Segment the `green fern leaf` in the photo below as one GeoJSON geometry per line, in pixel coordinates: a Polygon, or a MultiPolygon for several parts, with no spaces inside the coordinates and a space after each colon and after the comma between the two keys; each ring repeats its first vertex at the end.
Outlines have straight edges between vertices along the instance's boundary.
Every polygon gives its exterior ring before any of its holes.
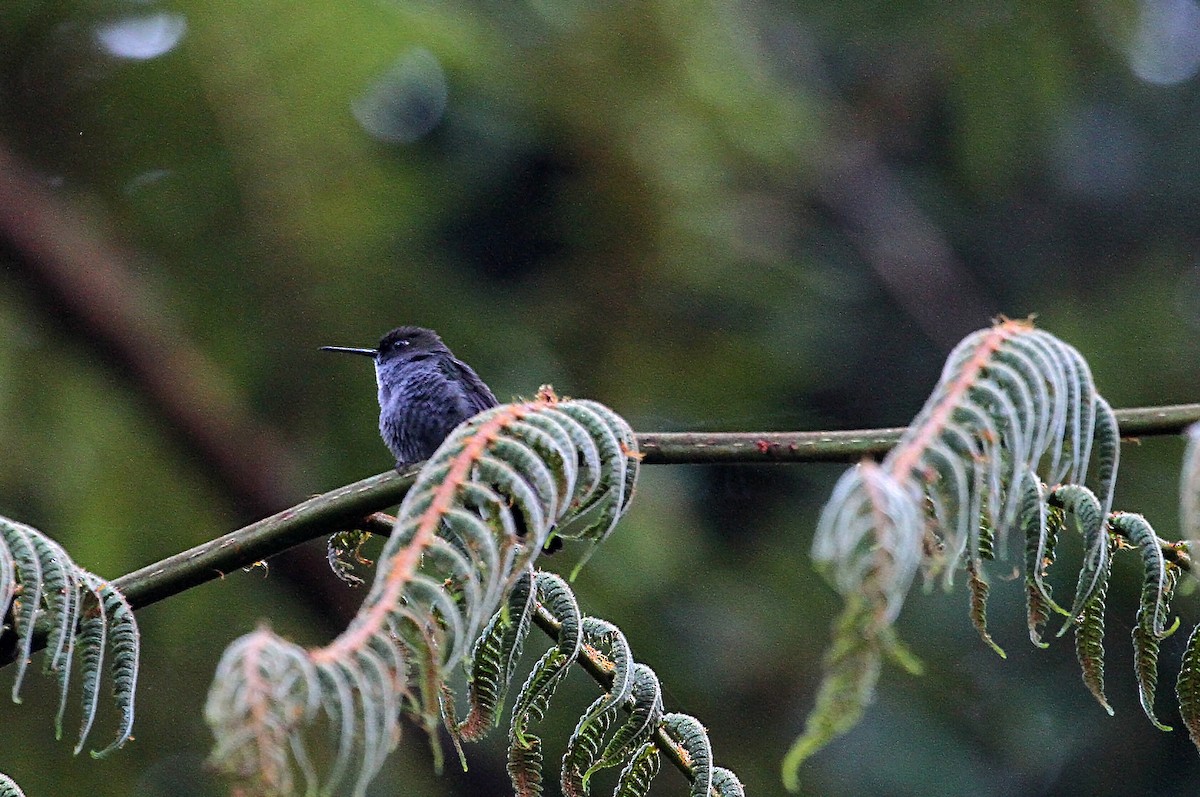
{"type": "Polygon", "coordinates": [[[1191,633],[1187,641],[1176,686],[1177,697],[1179,702],[1181,716],[1195,746],[1200,750],[1200,624],[1191,633]]]}
{"type": "MultiPolygon", "coordinates": [[[[468,654],[487,626],[499,636],[491,673],[481,667],[477,687],[494,678],[496,707],[504,694],[499,685],[514,660],[511,631],[491,622],[493,615],[536,558],[553,527],[568,526],[583,513],[589,514],[588,540],[602,540],[629,503],[640,459],[633,433],[619,417],[594,402],[561,401],[544,391],[535,402],[495,406],[456,428],[423,467],[398,512],[395,526],[378,559],[374,581],[357,616],[340,636],[325,648],[304,650],[262,628],[236,642],[224,653],[204,711],[217,740],[211,761],[256,794],[285,795],[298,789],[318,794],[346,793],[360,797],[399,739],[401,711],[411,713],[433,738],[439,720],[453,725],[453,703],[445,679],[468,654]],[[336,750],[327,774],[318,771],[307,749],[312,734],[306,730],[323,714],[330,720],[336,750]]],[[[549,699],[545,673],[556,666],[542,668],[521,712],[532,718],[530,702],[549,699]]]]}
{"type": "Polygon", "coordinates": [[[1179,571],[1177,567],[1167,562],[1163,554],[1162,543],[1146,520],[1140,515],[1117,512],[1110,516],[1111,526],[1139,550],[1142,556],[1144,575],[1141,599],[1132,636],[1135,655],[1135,672],[1138,680],[1140,704],[1150,721],[1160,730],[1171,731],[1171,727],[1160,722],[1155,715],[1154,706],[1158,675],[1157,666],[1160,640],[1174,631],[1174,627],[1168,628],[1169,604],[1178,579],[1179,571]]]}
{"type": "MultiPolygon", "coordinates": [[[[1138,681],[1140,703],[1148,719],[1161,731],[1170,731],[1174,729],[1162,723],[1158,720],[1154,711],[1154,706],[1158,677],[1157,667],[1160,639],[1147,631],[1139,610],[1138,623],[1133,627],[1132,636],[1135,654],[1135,671],[1138,681]]],[[[1178,618],[1176,624],[1167,630],[1173,631],[1178,624],[1178,618]]]]}
{"type": "Polygon", "coordinates": [[[1153,529],[1142,515],[1118,512],[1110,515],[1110,526],[1117,532],[1121,534],[1141,553],[1144,575],[1139,614],[1148,634],[1160,640],[1165,635],[1166,621],[1169,610],[1168,604],[1174,585],[1173,577],[1169,573],[1170,567],[1164,556],[1160,541],[1153,529]]]}
{"type": "Polygon", "coordinates": [[[718,797],[745,797],[745,790],[743,785],[734,773],[722,767],[714,767],[712,779],[712,789],[718,797]]]}
{"type": "Polygon", "coordinates": [[[974,560],[968,560],[967,567],[969,578],[970,606],[970,618],[981,638],[988,646],[1002,658],[1007,658],[1005,651],[994,641],[987,629],[986,609],[988,596],[990,588],[981,569],[974,560]]]}
{"type": "Polygon", "coordinates": [[[3,536],[3,546],[10,554],[15,577],[10,585],[0,585],[0,594],[9,593],[5,604],[6,614],[10,613],[18,637],[17,644],[16,672],[11,695],[14,703],[20,703],[20,690],[31,658],[35,620],[42,601],[44,582],[41,559],[33,541],[38,532],[30,527],[2,518],[0,522],[0,532],[3,536]]]}
{"type": "Polygon", "coordinates": [[[569,741],[564,757],[561,775],[561,786],[564,797],[584,797],[588,792],[587,775],[600,753],[600,746],[615,720],[618,712],[616,706],[605,707],[607,694],[593,701],[577,725],[569,741]]]}
{"type": "Polygon", "coordinates": [[[608,408],[597,402],[578,400],[563,403],[565,413],[575,419],[583,429],[595,439],[602,463],[599,485],[590,498],[579,504],[577,516],[581,522],[565,525],[556,532],[567,539],[580,539],[592,543],[572,570],[571,579],[575,577],[599,544],[606,540],[632,499],[636,480],[636,462],[640,460],[636,437],[627,424],[608,408]]]}
{"type": "Polygon", "coordinates": [[[653,779],[658,772],[661,764],[660,753],[656,745],[650,740],[641,745],[621,772],[618,779],[618,783],[614,792],[614,797],[646,797],[653,779]]]}
{"type": "Polygon", "coordinates": [[[1096,494],[1100,500],[1102,516],[1106,518],[1111,514],[1121,447],[1120,434],[1115,414],[1106,400],[1097,395],[1094,432],[1095,450],[1097,463],[1096,494]]]}
{"type": "Polygon", "coordinates": [[[537,572],[537,601],[561,623],[556,646],[547,651],[535,665],[523,685],[513,709],[510,730],[510,742],[514,745],[526,745],[530,737],[527,729],[530,723],[540,720],[544,715],[553,694],[571,664],[578,656],[582,643],[582,618],[574,594],[563,580],[552,573],[537,572]]]}
{"type": "MultiPolygon", "coordinates": [[[[121,593],[110,584],[89,573],[84,573],[84,580],[98,604],[96,608],[98,616],[106,618],[107,645],[111,646],[111,663],[112,695],[121,715],[116,738],[106,748],[90,753],[93,757],[100,758],[123,746],[131,737],[134,718],[134,701],[140,658],[140,637],[132,608],[121,593]]],[[[74,752],[79,753],[85,745],[87,733],[83,732],[74,752]]],[[[90,618],[85,613],[82,636],[86,637],[90,618]]],[[[82,675],[86,684],[90,679],[86,665],[82,675]]]]}
{"type": "Polygon", "coordinates": [[[456,733],[464,740],[475,741],[481,738],[496,724],[505,696],[530,629],[530,621],[535,603],[533,587],[535,575],[530,571],[515,582],[504,608],[493,616],[473,647],[469,665],[468,682],[469,714],[463,721],[454,725],[456,733]]]}
{"type": "Polygon", "coordinates": [[[44,611],[40,622],[43,627],[49,625],[47,637],[47,653],[44,660],[43,673],[55,673],[59,686],[59,704],[55,721],[56,739],[62,739],[63,719],[67,708],[73,657],[76,641],[77,624],[81,615],[82,587],[84,580],[84,571],[74,565],[61,547],[51,539],[31,529],[26,538],[36,552],[40,570],[44,611]]]}
{"type": "Polygon", "coordinates": [[[514,791],[514,797],[540,797],[543,793],[542,775],[543,757],[541,751],[541,741],[538,737],[530,736],[525,744],[512,744],[508,752],[507,768],[514,791]]]}
{"type": "Polygon", "coordinates": [[[1025,584],[1028,626],[1031,643],[1043,649],[1049,645],[1041,640],[1041,632],[1052,612],[1067,614],[1052,598],[1052,588],[1046,581],[1048,569],[1054,562],[1059,531],[1062,525],[1063,513],[1060,509],[1047,507],[1043,485],[1035,474],[1029,473],[1025,481],[1025,491],[1020,511],[1021,521],[1026,540],[1025,584]]]}
{"type": "Polygon", "coordinates": [[[585,788],[589,778],[596,772],[605,768],[616,766],[624,761],[644,742],[648,740],[658,726],[664,711],[660,682],[653,670],[645,664],[636,663],[633,668],[630,712],[626,722],[619,727],[600,756],[584,773],[582,781],[585,788]]]}
{"type": "Polygon", "coordinates": [[[563,580],[554,574],[539,572],[536,579],[537,601],[561,623],[556,646],[547,651],[534,666],[521,689],[513,709],[509,733],[508,771],[517,795],[540,795],[542,787],[542,759],[540,738],[528,730],[529,726],[543,718],[555,691],[581,650],[583,621],[574,594],[563,580]]]}
{"type": "Polygon", "coordinates": [[[691,797],[708,797],[712,781],[713,763],[711,744],[707,732],[698,720],[688,714],[668,713],[662,719],[661,727],[670,739],[677,745],[676,749],[691,772],[691,797]]]}
{"type": "Polygon", "coordinates": [[[782,770],[784,786],[792,792],[799,790],[799,769],[806,760],[830,741],[856,725],[872,696],[879,676],[881,661],[878,636],[871,630],[875,620],[870,606],[851,596],[834,624],[832,644],[825,654],[824,673],[813,710],[809,714],[804,732],[793,744],[783,761],[782,770]]]}
{"type": "Polygon", "coordinates": [[[1090,489],[1081,485],[1070,484],[1058,487],[1051,491],[1048,497],[1050,503],[1071,513],[1084,539],[1085,551],[1074,601],[1067,620],[1059,632],[1060,637],[1074,624],[1101,587],[1101,581],[1107,579],[1111,547],[1104,516],[1100,503],[1090,489]]]}
{"type": "Polygon", "coordinates": [[[585,773],[589,772],[600,752],[600,745],[615,719],[618,708],[629,699],[633,687],[634,664],[627,641],[620,629],[608,622],[593,617],[583,619],[583,644],[606,673],[611,675],[613,681],[607,692],[592,703],[580,718],[570,739],[564,756],[561,780],[564,796],[581,797],[586,793],[585,773]]]}
{"type": "Polygon", "coordinates": [[[139,635],[134,614],[122,595],[104,580],[76,565],[60,545],[33,528],[0,516],[0,613],[11,617],[16,636],[17,668],[12,694],[14,702],[20,702],[20,690],[29,662],[34,636],[44,632],[47,649],[43,672],[55,672],[59,687],[59,704],[55,725],[59,739],[69,694],[70,676],[77,649],[81,651],[83,721],[75,753],[82,751],[98,710],[107,649],[112,646],[111,676],[113,696],[121,716],[115,740],[96,756],[123,746],[131,737],[139,654],[139,635]]]}
{"type": "Polygon", "coordinates": [[[1110,541],[1105,544],[1106,554],[1103,567],[1096,575],[1095,584],[1090,597],[1079,616],[1075,639],[1076,652],[1085,685],[1110,716],[1114,713],[1105,696],[1104,683],[1104,653],[1103,640],[1105,629],[1105,603],[1111,568],[1111,554],[1114,542],[1110,541]]]}
{"type": "Polygon", "coordinates": [[[16,783],[8,776],[0,772],[0,797],[25,797],[25,795],[16,783]]]}
{"type": "MultiPolygon", "coordinates": [[[[895,621],[917,570],[929,576],[943,572],[947,586],[957,564],[970,558],[975,564],[974,620],[982,620],[982,577],[978,563],[994,551],[1006,551],[1006,536],[1021,520],[1029,540],[1022,507],[1028,507],[1027,479],[1082,485],[1087,475],[1094,441],[1101,439],[1099,477],[1104,503],[1096,502],[1096,524],[1074,615],[1090,601],[1107,551],[1103,531],[1120,444],[1110,409],[1096,393],[1088,365],[1077,350],[1026,322],[1003,320],[966,338],[952,351],[931,396],[891,452],[877,465],[866,461],[841,477],[821,515],[812,549],[813,560],[847,602],[848,610],[839,622],[816,705],[803,733],[784,760],[785,783],[796,789],[799,763],[858,720],[874,689],[887,628],[895,621]],[[842,638],[843,631],[860,636],[857,644],[842,638]]],[[[1042,614],[1055,607],[1042,580],[1043,565],[1034,574],[1031,633],[1037,643],[1042,614]]],[[[1048,538],[1038,529],[1037,561],[1046,560],[1048,538]]]]}

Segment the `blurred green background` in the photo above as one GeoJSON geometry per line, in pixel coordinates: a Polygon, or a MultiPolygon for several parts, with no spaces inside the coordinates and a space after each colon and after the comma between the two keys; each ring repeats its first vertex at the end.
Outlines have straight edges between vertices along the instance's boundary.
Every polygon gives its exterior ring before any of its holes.
{"type": "MultiPolygon", "coordinates": [[[[430,325],[506,400],[542,385],[609,403],[640,431],[855,428],[906,423],[925,399],[952,344],[996,315],[1027,316],[1082,350],[1115,407],[1200,399],[1200,157],[1200,7],[1195,0],[1056,2],[546,2],[207,2],[7,0],[0,11],[0,510],[59,539],[84,567],[114,577],[325,490],[386,469],[369,362],[319,354],[320,344],[369,345],[398,323],[430,325]]],[[[633,512],[576,583],[586,611],[614,620],[664,680],[669,708],[696,714],[710,728],[718,763],[736,770],[754,795],[781,793],[777,765],[811,705],[835,599],[807,559],[816,514],[841,465],[646,467],[633,512]]],[[[995,579],[990,621],[1010,659],[997,660],[969,627],[965,594],[914,593],[899,626],[928,669],[919,680],[888,671],[866,720],[805,767],[807,792],[822,795],[1194,795],[1200,759],[1184,732],[1157,732],[1138,709],[1129,646],[1140,566],[1128,556],[1110,593],[1108,685],[1117,716],[1108,718],[1082,686],[1069,639],[1037,651],[1026,642],[1020,583],[995,579]]],[[[263,570],[232,575],[140,612],[145,648],[135,743],[97,763],[52,740],[53,690],[35,678],[22,706],[0,705],[0,767],[33,795],[217,795],[223,790],[201,766],[209,743],[200,708],[222,648],[262,618],[305,643],[328,641],[359,597],[323,574],[320,542],[263,570]]],[[[411,729],[371,794],[504,795],[503,734],[467,750],[472,769],[433,775],[425,742],[411,729]]],[[[1180,440],[1157,439],[1126,447],[1117,507],[1145,513],[1163,536],[1175,537],[1180,440]]],[[[552,762],[594,688],[574,674],[546,726],[552,762]]],[[[1172,690],[1183,634],[1164,643],[1159,717],[1178,726],[1172,690]]],[[[686,794],[678,772],[662,771],[653,794],[686,794]]],[[[1200,618],[1193,597],[1176,601],[1186,629],[1200,618]]]]}

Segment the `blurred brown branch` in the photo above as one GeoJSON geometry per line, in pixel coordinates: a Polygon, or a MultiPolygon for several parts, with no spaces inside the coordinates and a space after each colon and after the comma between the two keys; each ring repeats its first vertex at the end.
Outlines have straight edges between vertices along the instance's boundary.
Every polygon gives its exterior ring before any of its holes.
{"type": "MultiPolygon", "coordinates": [[[[57,327],[69,329],[74,344],[92,351],[133,390],[158,422],[226,496],[237,518],[244,522],[267,516],[296,501],[300,494],[287,444],[272,430],[254,418],[223,371],[190,343],[128,266],[138,257],[105,239],[80,211],[50,190],[37,174],[0,141],[0,262],[26,285],[36,307],[57,327]]],[[[349,609],[345,592],[330,577],[322,555],[300,551],[277,565],[320,616],[335,608],[349,609]]]]}

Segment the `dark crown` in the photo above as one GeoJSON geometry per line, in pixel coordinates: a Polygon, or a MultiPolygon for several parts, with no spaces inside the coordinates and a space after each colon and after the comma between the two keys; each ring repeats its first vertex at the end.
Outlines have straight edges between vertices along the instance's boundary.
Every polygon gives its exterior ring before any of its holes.
{"type": "Polygon", "coordinates": [[[413,326],[401,326],[387,333],[380,341],[377,348],[379,356],[420,351],[448,351],[436,332],[430,329],[413,326]]]}

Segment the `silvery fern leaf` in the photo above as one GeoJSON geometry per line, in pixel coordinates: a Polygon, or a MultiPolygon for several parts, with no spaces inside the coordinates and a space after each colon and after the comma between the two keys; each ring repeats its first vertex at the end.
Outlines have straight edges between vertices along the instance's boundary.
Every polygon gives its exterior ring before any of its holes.
{"type": "MultiPolygon", "coordinates": [[[[880,658],[896,644],[892,627],[917,572],[940,577],[948,587],[957,568],[969,563],[972,586],[972,618],[986,641],[986,580],[983,563],[998,551],[1003,556],[1011,529],[1022,527],[1028,543],[1031,523],[1042,528],[1029,496],[1034,482],[1084,484],[1095,449],[1098,453],[1094,479],[1101,520],[1110,512],[1120,448],[1119,433],[1111,408],[1096,392],[1089,367],[1077,350],[1026,321],[1005,320],[966,337],[949,355],[936,387],[894,449],[878,464],[866,461],[842,475],[821,515],[813,545],[813,560],[858,616],[838,618],[832,648],[817,701],[806,728],[784,761],[784,781],[792,789],[798,788],[798,769],[807,757],[854,723],[873,693],[880,658]],[[846,632],[860,635],[856,643],[839,637],[846,632]]],[[[1037,591],[1031,610],[1031,632],[1036,638],[1043,611],[1055,607],[1040,575],[1048,541],[1037,528],[1033,554],[1040,564],[1030,589],[1037,591]]],[[[1077,596],[1076,607],[1082,609],[1095,593],[1108,549],[1106,535],[1099,532],[1089,539],[1088,559],[1095,565],[1077,596]]]]}
{"type": "Polygon", "coordinates": [[[11,778],[0,772],[0,797],[25,797],[24,793],[19,787],[11,778]]]}
{"type": "MultiPolygon", "coordinates": [[[[306,650],[262,628],[234,642],[221,658],[204,713],[217,741],[210,760],[250,794],[287,795],[295,792],[362,795],[399,740],[401,711],[410,712],[432,737],[447,705],[446,677],[467,655],[511,590],[526,575],[552,530],[572,529],[571,535],[595,543],[605,538],[629,504],[639,464],[634,435],[625,422],[605,407],[587,400],[559,400],[546,390],[534,401],[498,406],[477,415],[454,430],[422,468],[399,509],[393,531],[380,554],[373,583],[358,614],[342,634],[325,647],[306,650]],[[333,749],[330,766],[317,764],[311,730],[322,715],[328,720],[333,749]]],[[[514,653],[503,640],[497,666],[514,653]]]]}
{"type": "Polygon", "coordinates": [[[12,695],[14,702],[20,702],[20,691],[30,660],[35,636],[45,633],[46,647],[44,671],[55,674],[59,685],[59,707],[56,719],[57,736],[62,737],[62,723],[69,697],[71,672],[78,662],[82,684],[82,722],[75,753],[84,749],[97,713],[107,672],[114,701],[120,715],[116,737],[106,748],[92,754],[100,757],[124,745],[131,738],[140,652],[140,636],[134,613],[122,594],[108,582],[76,565],[61,546],[34,528],[0,516],[0,616],[11,617],[17,660],[12,695]]]}

